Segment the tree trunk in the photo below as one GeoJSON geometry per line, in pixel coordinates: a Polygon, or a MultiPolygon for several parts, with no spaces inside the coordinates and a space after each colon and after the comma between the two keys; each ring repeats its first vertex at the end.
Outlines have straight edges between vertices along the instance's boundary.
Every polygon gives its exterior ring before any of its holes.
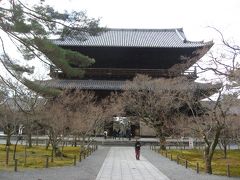
{"type": "Polygon", "coordinates": [[[158,139],[159,137],[160,149],[162,150],[166,150],[166,139],[162,129],[163,127],[162,128],[163,125],[159,126],[157,126],[155,127],[155,131],[157,135],[158,139]]]}
{"type": "Polygon", "coordinates": [[[219,146],[222,151],[223,150],[224,156],[224,159],[227,159],[227,153],[228,139],[227,141],[225,137],[224,137],[221,139],[220,140],[219,146]],[[222,146],[224,148],[222,149],[222,146]]]}
{"type": "Polygon", "coordinates": [[[80,149],[84,150],[83,149],[85,150],[85,136],[84,135],[80,135],[78,136],[80,144],[80,149]]]}
{"type": "Polygon", "coordinates": [[[54,150],[52,146],[51,157],[51,162],[55,161],[53,160],[54,154],[54,150]]]}
{"type": "Polygon", "coordinates": [[[225,143],[223,146],[224,158],[225,159],[227,159],[227,145],[225,143]]]}
{"type": "Polygon", "coordinates": [[[160,135],[160,139],[159,137],[160,143],[160,149],[162,150],[166,150],[166,139],[164,135],[160,135]]]}
{"type": "Polygon", "coordinates": [[[46,145],[45,149],[48,150],[50,144],[50,140],[48,140],[50,139],[46,140],[46,145]]]}
{"type": "Polygon", "coordinates": [[[20,140],[19,137],[18,137],[14,146],[13,159],[14,161],[16,158],[16,152],[18,141],[20,140]]]}
{"type": "Polygon", "coordinates": [[[11,134],[7,133],[6,140],[6,146],[10,146],[11,144],[11,134]]]}
{"type": "Polygon", "coordinates": [[[209,174],[212,174],[212,168],[211,164],[212,160],[212,156],[210,154],[210,150],[211,152],[210,148],[210,144],[205,144],[204,154],[205,164],[205,172],[209,174]]]}
{"type": "Polygon", "coordinates": [[[85,144],[85,140],[86,138],[84,134],[82,137],[82,142],[84,147],[86,143],[85,144]]]}
{"type": "Polygon", "coordinates": [[[205,144],[206,143],[204,152],[205,162],[205,172],[209,174],[212,174],[212,168],[211,164],[212,160],[215,150],[216,147],[218,143],[220,134],[222,129],[219,127],[220,128],[216,129],[216,132],[212,141],[213,142],[209,142],[206,138],[205,140],[205,144]]]}
{"type": "Polygon", "coordinates": [[[36,140],[36,146],[40,145],[39,144],[38,140],[39,140],[38,130],[37,129],[36,140]]]}
{"type": "Polygon", "coordinates": [[[57,157],[61,157],[62,156],[62,152],[60,150],[58,146],[58,144],[57,140],[52,140],[52,146],[53,152],[56,158],[57,157]]]}
{"type": "Polygon", "coordinates": [[[74,147],[78,146],[77,145],[77,137],[75,135],[74,140],[74,147]]]}
{"type": "Polygon", "coordinates": [[[57,143],[58,142],[52,142],[52,159],[54,155],[56,157],[61,157],[62,156],[62,152],[60,151],[58,146],[57,143]]]}
{"type": "Polygon", "coordinates": [[[65,142],[63,139],[62,146],[61,150],[62,148],[61,155],[61,160],[63,157],[63,152],[64,150],[65,142]]]}
{"type": "Polygon", "coordinates": [[[9,159],[9,155],[10,147],[8,146],[6,146],[6,164],[8,167],[9,159]]]}
{"type": "Polygon", "coordinates": [[[208,155],[206,158],[205,156],[205,172],[209,174],[212,174],[212,165],[211,167],[212,157],[211,159],[208,155]]]}
{"type": "Polygon", "coordinates": [[[25,144],[24,151],[24,166],[28,165],[27,164],[27,146],[25,144]]]}
{"type": "Polygon", "coordinates": [[[28,140],[28,147],[31,148],[32,146],[32,133],[30,131],[28,134],[28,138],[27,136],[28,140]]]}

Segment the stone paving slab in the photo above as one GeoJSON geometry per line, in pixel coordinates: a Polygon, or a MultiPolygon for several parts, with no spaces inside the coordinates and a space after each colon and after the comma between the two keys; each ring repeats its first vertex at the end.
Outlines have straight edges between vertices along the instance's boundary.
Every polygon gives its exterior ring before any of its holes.
{"type": "Polygon", "coordinates": [[[166,176],[155,167],[143,156],[140,157],[140,160],[136,160],[135,157],[134,147],[112,147],[111,148],[108,154],[96,179],[97,180],[168,180],[170,179],[166,176]]]}

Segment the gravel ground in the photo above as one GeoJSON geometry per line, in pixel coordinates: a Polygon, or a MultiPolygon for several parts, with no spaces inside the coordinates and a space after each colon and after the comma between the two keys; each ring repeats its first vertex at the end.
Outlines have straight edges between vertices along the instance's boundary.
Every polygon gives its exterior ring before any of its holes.
{"type": "Polygon", "coordinates": [[[169,159],[162,156],[150,150],[149,151],[149,147],[146,147],[142,149],[142,155],[146,158],[157,168],[170,179],[173,180],[236,180],[238,179],[239,180],[240,178],[232,178],[221,176],[212,175],[202,174],[198,174],[194,171],[190,169],[186,169],[184,166],[180,165],[179,165],[174,161],[170,161],[169,159]]]}
{"type": "Polygon", "coordinates": [[[29,170],[22,172],[10,172],[0,171],[0,180],[95,180],[100,169],[107,154],[109,150],[109,147],[99,147],[99,149],[80,163],[77,163],[77,166],[62,167],[37,170],[29,170]]]}

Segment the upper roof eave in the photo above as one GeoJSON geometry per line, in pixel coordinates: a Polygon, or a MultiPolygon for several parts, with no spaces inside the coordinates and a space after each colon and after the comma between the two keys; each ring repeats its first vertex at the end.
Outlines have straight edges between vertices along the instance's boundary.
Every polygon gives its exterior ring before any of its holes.
{"type": "MultiPolygon", "coordinates": [[[[71,38],[59,39],[53,39],[52,42],[60,46],[68,46],[73,47],[77,46],[82,47],[126,47],[131,48],[129,47],[140,48],[195,48],[207,46],[209,45],[209,42],[198,41],[188,41],[186,38],[182,28],[166,29],[130,29],[110,28],[96,36],[88,36],[86,40],[82,41],[71,38]]],[[[214,44],[211,41],[210,44],[214,44]]]]}
{"type": "MultiPolygon", "coordinates": [[[[86,47],[91,48],[140,48],[138,49],[145,48],[153,48],[151,49],[157,48],[155,49],[160,48],[164,48],[162,49],[169,48],[185,48],[183,49],[188,48],[201,48],[210,46],[209,44],[202,45],[196,46],[198,45],[194,46],[188,46],[182,47],[174,46],[166,47],[162,47],[146,46],[142,47],[144,46],[109,46],[111,45],[107,46],[101,46],[85,45],[64,45],[56,44],[62,47],[83,47],[88,48],[86,47]]],[[[213,43],[211,46],[212,47],[213,43]]]]}

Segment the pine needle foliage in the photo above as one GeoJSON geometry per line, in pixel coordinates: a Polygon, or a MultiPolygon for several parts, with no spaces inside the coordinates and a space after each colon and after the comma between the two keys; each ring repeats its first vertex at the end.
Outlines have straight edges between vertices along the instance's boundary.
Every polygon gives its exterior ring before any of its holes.
{"type": "MultiPolygon", "coordinates": [[[[94,63],[94,60],[78,52],[69,50],[65,50],[58,46],[52,43],[51,38],[59,38],[63,39],[68,38],[72,38],[83,41],[86,40],[89,35],[97,35],[105,29],[99,27],[99,19],[89,18],[84,11],[77,11],[67,12],[69,11],[60,12],[48,5],[47,1],[43,0],[36,1],[34,5],[33,2],[23,0],[2,0],[0,3],[0,30],[3,35],[0,39],[3,54],[0,57],[2,63],[9,74],[25,85],[35,89],[36,87],[33,82],[31,84],[29,80],[24,79],[23,74],[26,73],[32,73],[33,71],[32,67],[25,66],[25,61],[33,60],[35,61],[39,60],[49,66],[55,66],[55,68],[59,69],[69,78],[83,78],[84,72],[81,68],[87,67],[94,63]],[[9,54],[6,49],[6,46],[8,46],[9,40],[15,45],[17,50],[23,55],[13,59],[9,54]],[[24,62],[22,63],[16,63],[18,62],[24,62]]],[[[44,90],[43,94],[45,94],[46,87],[36,89],[40,90],[44,90]]]]}

